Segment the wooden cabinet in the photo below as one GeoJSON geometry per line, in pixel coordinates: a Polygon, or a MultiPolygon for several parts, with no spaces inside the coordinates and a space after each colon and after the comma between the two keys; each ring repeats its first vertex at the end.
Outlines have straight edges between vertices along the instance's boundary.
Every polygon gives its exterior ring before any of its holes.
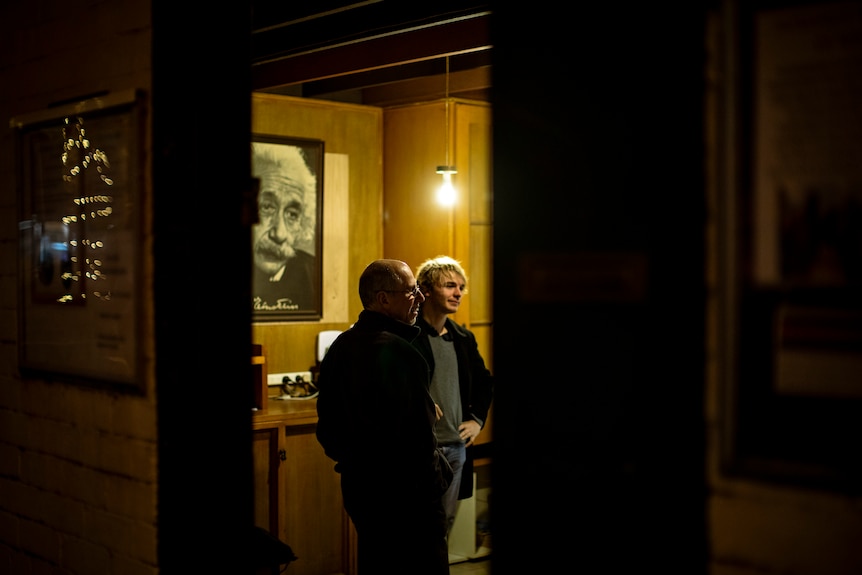
{"type": "Polygon", "coordinates": [[[355,574],[355,533],[348,517],[343,510],[339,476],[333,469],[334,464],[324,453],[315,436],[316,416],[316,399],[285,401],[270,399],[266,410],[253,416],[253,441],[255,508],[255,524],[267,530],[291,547],[298,559],[289,565],[288,570],[292,575],[308,575],[355,574]]]}
{"type": "Polygon", "coordinates": [[[276,537],[280,537],[279,528],[279,473],[281,453],[279,442],[279,427],[267,427],[253,430],[254,498],[254,519],[255,525],[264,528],[276,537]]]}

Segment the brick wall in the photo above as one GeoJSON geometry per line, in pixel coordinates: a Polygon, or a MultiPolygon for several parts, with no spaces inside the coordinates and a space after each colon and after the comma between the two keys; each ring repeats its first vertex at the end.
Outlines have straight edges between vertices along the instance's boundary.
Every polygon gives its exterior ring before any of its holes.
{"type": "Polygon", "coordinates": [[[17,237],[18,223],[11,118],[45,109],[55,102],[79,100],[93,93],[134,88],[148,92],[150,85],[151,18],[149,0],[64,2],[49,0],[39,3],[3,2],[0,10],[0,119],[4,127],[0,132],[0,573],[23,575],[34,573],[61,573],[146,575],[156,573],[156,416],[153,384],[148,380],[144,395],[132,395],[43,380],[22,379],[17,370],[17,237]]]}

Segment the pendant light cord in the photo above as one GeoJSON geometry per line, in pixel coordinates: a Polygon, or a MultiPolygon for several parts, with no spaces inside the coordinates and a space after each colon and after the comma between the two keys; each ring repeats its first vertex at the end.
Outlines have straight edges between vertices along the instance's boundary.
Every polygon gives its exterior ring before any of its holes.
{"type": "Polygon", "coordinates": [[[445,131],[446,153],[446,161],[447,169],[450,169],[451,165],[449,155],[449,80],[449,57],[447,54],[445,62],[445,131]]]}

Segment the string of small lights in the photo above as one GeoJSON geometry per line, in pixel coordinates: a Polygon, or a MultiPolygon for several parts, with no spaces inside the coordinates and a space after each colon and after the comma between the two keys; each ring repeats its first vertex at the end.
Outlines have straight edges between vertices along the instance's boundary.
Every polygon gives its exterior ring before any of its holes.
{"type": "MultiPolygon", "coordinates": [[[[64,118],[62,163],[65,168],[62,180],[68,185],[86,189],[78,180],[94,168],[100,182],[106,186],[112,186],[114,182],[110,175],[110,164],[108,156],[104,151],[93,147],[87,136],[83,118],[77,117],[73,122],[68,118],[64,118]]],[[[68,286],[84,277],[95,282],[104,281],[107,277],[102,268],[103,262],[95,252],[105,248],[105,238],[77,237],[71,233],[68,245],[71,255],[72,268],[62,274],[63,285],[68,286]],[[80,245],[85,250],[84,261],[80,262],[77,249],[80,245]]],[[[113,196],[105,194],[91,194],[81,195],[73,193],[72,203],[78,208],[76,213],[67,214],[61,218],[63,224],[79,232],[88,229],[83,225],[87,220],[110,217],[113,212],[113,196]]],[[[103,290],[98,288],[92,291],[94,297],[106,300],[111,298],[110,288],[103,290]]],[[[72,301],[73,297],[69,288],[66,293],[57,300],[63,303],[72,301]]],[[[82,289],[80,298],[87,298],[87,292],[82,289]]]]}

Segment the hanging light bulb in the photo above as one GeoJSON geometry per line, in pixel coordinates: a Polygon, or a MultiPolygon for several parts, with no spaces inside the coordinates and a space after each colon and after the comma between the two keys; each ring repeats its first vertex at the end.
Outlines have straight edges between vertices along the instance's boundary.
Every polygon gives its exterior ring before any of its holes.
{"type": "Polygon", "coordinates": [[[456,199],[456,192],[452,184],[451,175],[457,173],[453,166],[437,166],[437,173],[442,175],[443,181],[437,192],[437,202],[444,206],[450,206],[454,204],[456,199]]]}
{"type": "Polygon", "coordinates": [[[446,81],[445,90],[445,130],[444,134],[446,149],[446,165],[438,166],[435,172],[442,175],[443,181],[437,192],[437,202],[444,206],[450,206],[454,204],[456,199],[456,192],[453,186],[451,176],[457,172],[454,166],[450,165],[449,144],[450,140],[449,127],[449,57],[446,55],[446,66],[445,77],[446,81]]]}

